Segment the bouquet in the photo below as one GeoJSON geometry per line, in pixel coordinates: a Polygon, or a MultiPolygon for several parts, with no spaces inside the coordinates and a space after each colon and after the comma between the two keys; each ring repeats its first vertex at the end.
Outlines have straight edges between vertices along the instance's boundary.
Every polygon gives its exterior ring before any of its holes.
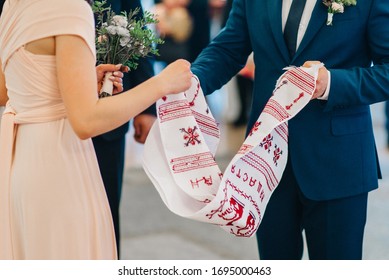
{"type": "MultiPolygon", "coordinates": [[[[157,45],[163,43],[162,39],[158,38],[152,30],[148,28],[148,25],[157,23],[156,17],[146,10],[143,15],[139,14],[140,10],[139,8],[129,12],[124,11],[118,16],[112,11],[110,6],[106,7],[106,1],[95,1],[92,7],[96,18],[96,55],[98,64],[121,64],[128,67],[129,70],[136,69],[138,59],[150,55],[158,55],[157,45]]],[[[113,85],[109,78],[112,73],[107,73],[104,79],[103,86],[99,94],[100,98],[112,95],[113,85]]]]}
{"type": "Polygon", "coordinates": [[[327,24],[328,25],[332,25],[333,23],[333,17],[335,13],[343,13],[345,8],[345,6],[354,6],[358,3],[357,2],[356,0],[323,0],[323,4],[328,7],[327,24]]]}

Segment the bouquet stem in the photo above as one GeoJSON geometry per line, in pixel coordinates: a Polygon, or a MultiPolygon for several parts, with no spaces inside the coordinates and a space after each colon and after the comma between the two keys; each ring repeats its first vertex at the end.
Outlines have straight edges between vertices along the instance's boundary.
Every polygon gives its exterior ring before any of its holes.
{"type": "Polygon", "coordinates": [[[333,18],[334,14],[332,13],[328,13],[327,18],[327,25],[332,25],[333,18]]]}
{"type": "Polygon", "coordinates": [[[112,96],[113,90],[113,83],[109,78],[114,74],[111,72],[106,72],[106,73],[103,80],[103,84],[99,94],[99,98],[103,98],[107,97],[112,96]]]}

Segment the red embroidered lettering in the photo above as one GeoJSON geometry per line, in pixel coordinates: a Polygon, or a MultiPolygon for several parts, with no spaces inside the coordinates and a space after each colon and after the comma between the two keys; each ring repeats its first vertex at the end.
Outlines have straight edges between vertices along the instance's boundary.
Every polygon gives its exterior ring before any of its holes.
{"type": "Polygon", "coordinates": [[[248,175],[249,174],[245,173],[243,174],[243,178],[242,178],[245,183],[248,179],[248,175]]]}

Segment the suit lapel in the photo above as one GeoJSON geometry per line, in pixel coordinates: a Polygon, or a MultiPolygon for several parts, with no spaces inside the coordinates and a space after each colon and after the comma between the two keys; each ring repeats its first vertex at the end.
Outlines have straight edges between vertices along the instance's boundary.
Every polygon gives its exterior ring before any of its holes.
{"type": "Polygon", "coordinates": [[[275,44],[279,49],[283,57],[286,61],[290,61],[290,60],[287,47],[283,36],[282,29],[282,0],[267,0],[267,5],[268,11],[269,21],[275,42],[275,44]]]}
{"type": "Polygon", "coordinates": [[[293,60],[304,50],[314,37],[321,27],[325,25],[327,17],[326,7],[323,5],[321,0],[319,0],[316,4],[312,13],[311,18],[306,31],[302,40],[299,46],[293,59],[293,60]]]}
{"type": "Polygon", "coordinates": [[[325,25],[327,17],[326,7],[323,5],[321,0],[318,0],[314,7],[308,27],[304,36],[298,48],[294,57],[290,59],[283,35],[282,30],[282,4],[283,0],[267,0],[267,6],[269,18],[270,25],[276,45],[279,49],[282,55],[285,60],[293,62],[296,58],[304,50],[314,37],[321,27],[325,25]]]}

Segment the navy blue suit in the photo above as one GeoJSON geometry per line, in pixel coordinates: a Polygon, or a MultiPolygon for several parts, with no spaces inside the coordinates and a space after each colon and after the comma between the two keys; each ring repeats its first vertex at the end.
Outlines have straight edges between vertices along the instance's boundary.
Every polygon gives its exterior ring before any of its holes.
{"type": "Polygon", "coordinates": [[[244,65],[249,54],[254,51],[255,79],[252,108],[248,128],[253,125],[272,93],[277,79],[283,72],[284,67],[290,65],[300,65],[309,60],[322,61],[331,73],[331,82],[328,100],[312,100],[296,117],[289,121],[289,160],[281,182],[272,197],[257,234],[260,256],[264,259],[278,259],[301,258],[302,249],[301,230],[306,230],[310,259],[357,259],[362,257],[363,230],[365,223],[368,192],[377,188],[380,171],[376,150],[369,104],[389,100],[389,6],[386,0],[358,0],[356,6],[346,6],[344,13],[335,14],[332,26],[326,26],[327,10],[321,0],[317,0],[308,28],[294,57],[290,58],[283,36],[281,18],[282,0],[234,0],[232,10],[225,28],[202,53],[192,66],[192,70],[199,78],[205,94],[210,94],[230,80],[244,65]]]}
{"type": "MultiPolygon", "coordinates": [[[[93,141],[102,177],[107,194],[113,218],[118,254],[120,251],[120,240],[119,207],[121,195],[125,157],[125,136],[129,129],[129,123],[126,123],[121,126],[109,132],[93,138],[93,141]]],[[[146,59],[140,59],[137,69],[125,74],[123,80],[124,91],[130,89],[143,82],[154,75],[152,60],[148,58],[146,59]]],[[[142,8],[140,0],[108,0],[106,5],[111,5],[112,10],[118,15],[122,11],[127,11],[134,10],[138,7],[142,8]]],[[[144,113],[156,115],[154,105],[142,113],[144,113]]]]}
{"type": "Polygon", "coordinates": [[[192,17],[193,21],[193,30],[188,42],[189,48],[189,56],[188,58],[190,62],[194,61],[203,49],[209,44],[210,38],[210,28],[211,22],[210,18],[208,0],[198,0],[194,1],[192,0],[188,6],[188,10],[192,17]]]}

